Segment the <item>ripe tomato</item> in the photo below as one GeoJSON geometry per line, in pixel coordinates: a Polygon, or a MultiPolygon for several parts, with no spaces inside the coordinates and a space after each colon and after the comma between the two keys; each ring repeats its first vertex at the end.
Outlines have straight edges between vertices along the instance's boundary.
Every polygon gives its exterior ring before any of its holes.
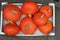
{"type": "Polygon", "coordinates": [[[40,13],[36,13],[33,18],[34,23],[39,26],[42,25],[46,24],[48,19],[45,15],[40,13]]]}
{"type": "Polygon", "coordinates": [[[42,6],[39,11],[40,12],[46,15],[48,18],[52,16],[52,8],[50,6],[44,5],[46,6],[42,6]]]}
{"type": "Polygon", "coordinates": [[[39,29],[42,33],[47,34],[51,32],[53,28],[53,26],[51,22],[52,21],[46,21],[48,22],[44,25],[43,26],[39,26],[39,29]]]}
{"type": "Polygon", "coordinates": [[[37,3],[33,2],[24,2],[22,6],[22,12],[30,17],[32,16],[30,15],[32,15],[38,11],[38,7],[37,3]]]}
{"type": "Polygon", "coordinates": [[[36,31],[37,27],[34,23],[33,24],[32,18],[28,17],[24,17],[26,18],[23,18],[20,25],[21,29],[21,31],[25,34],[32,34],[36,31]]]}
{"type": "Polygon", "coordinates": [[[9,36],[15,36],[18,32],[19,34],[20,29],[18,25],[9,23],[10,24],[6,24],[3,28],[5,34],[9,36]]]}
{"type": "Polygon", "coordinates": [[[21,11],[17,6],[13,5],[8,5],[4,8],[3,15],[4,19],[15,22],[19,20],[21,15],[21,11]]]}

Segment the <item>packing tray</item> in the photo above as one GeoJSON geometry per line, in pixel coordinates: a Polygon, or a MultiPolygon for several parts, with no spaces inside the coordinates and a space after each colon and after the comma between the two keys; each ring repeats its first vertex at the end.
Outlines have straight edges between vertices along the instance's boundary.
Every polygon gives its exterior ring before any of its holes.
{"type": "MultiPolygon", "coordinates": [[[[3,31],[3,26],[8,23],[4,18],[3,20],[3,8],[10,3],[6,2],[2,2],[1,5],[1,15],[0,13],[1,17],[1,18],[0,22],[1,20],[0,27],[0,33],[1,35],[5,35],[5,33],[3,31]]],[[[55,4],[54,3],[50,3],[48,4],[47,5],[51,6],[53,10],[53,14],[49,19],[53,24],[53,29],[49,34],[48,36],[54,36],[55,34],[55,4]]],[[[31,35],[28,35],[24,34],[20,31],[16,36],[44,36],[44,34],[42,33],[37,29],[35,33],[31,35]]],[[[13,3],[11,4],[16,5],[17,5],[20,9],[23,4],[24,3],[13,3]]],[[[26,15],[22,14],[21,18],[18,22],[16,22],[19,26],[21,19],[22,21],[22,18],[26,17],[24,16],[26,15]]],[[[45,5],[47,4],[42,4],[39,3],[37,4],[40,8],[40,6],[45,5]]]]}

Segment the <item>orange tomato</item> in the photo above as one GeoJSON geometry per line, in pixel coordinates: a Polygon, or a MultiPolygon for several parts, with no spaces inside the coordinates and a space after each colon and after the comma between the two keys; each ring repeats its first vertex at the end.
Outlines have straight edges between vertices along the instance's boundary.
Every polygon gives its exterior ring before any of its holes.
{"type": "Polygon", "coordinates": [[[28,17],[24,17],[21,22],[20,26],[21,30],[24,34],[32,34],[36,31],[37,27],[34,23],[33,24],[32,18],[28,17]]]}
{"type": "Polygon", "coordinates": [[[32,15],[38,11],[38,6],[36,2],[24,2],[22,6],[22,12],[30,17],[32,16],[30,15],[32,15]]]}
{"type": "Polygon", "coordinates": [[[41,6],[40,10],[38,11],[46,15],[48,18],[52,16],[53,10],[52,12],[52,7],[47,5],[43,6],[41,6]]]}
{"type": "Polygon", "coordinates": [[[4,8],[3,13],[4,20],[5,18],[6,20],[15,22],[19,20],[22,12],[21,12],[20,8],[16,7],[18,6],[12,5],[8,5],[4,8]]]}
{"type": "Polygon", "coordinates": [[[35,24],[39,26],[42,25],[46,24],[48,19],[46,15],[45,17],[45,15],[40,13],[36,13],[33,17],[33,20],[35,24]]]}
{"type": "Polygon", "coordinates": [[[6,24],[3,28],[5,34],[9,36],[14,36],[19,33],[20,29],[18,25],[11,23],[13,24],[10,23],[8,24],[6,24]]]}
{"type": "Polygon", "coordinates": [[[53,29],[53,25],[52,25],[51,21],[47,21],[47,23],[45,25],[41,26],[39,26],[39,30],[43,33],[46,34],[50,33],[53,29]]]}

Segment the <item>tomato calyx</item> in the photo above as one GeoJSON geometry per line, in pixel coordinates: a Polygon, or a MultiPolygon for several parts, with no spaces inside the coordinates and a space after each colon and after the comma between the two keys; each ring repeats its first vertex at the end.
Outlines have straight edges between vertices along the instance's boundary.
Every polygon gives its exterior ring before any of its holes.
{"type": "Polygon", "coordinates": [[[47,26],[49,26],[47,22],[46,25],[47,26]]]}
{"type": "Polygon", "coordinates": [[[19,13],[17,11],[13,9],[12,12],[15,14],[19,13]]]}
{"type": "Polygon", "coordinates": [[[44,16],[44,14],[43,14],[39,17],[43,18],[44,16]]]}
{"type": "Polygon", "coordinates": [[[10,20],[8,20],[9,23],[14,23],[10,20]]]}
{"type": "Polygon", "coordinates": [[[26,28],[24,29],[28,30],[29,26],[30,25],[26,25],[26,28]]]}
{"type": "Polygon", "coordinates": [[[28,16],[31,17],[33,16],[29,13],[28,16]]]}
{"type": "Polygon", "coordinates": [[[51,12],[51,10],[49,9],[46,11],[51,12]]]}

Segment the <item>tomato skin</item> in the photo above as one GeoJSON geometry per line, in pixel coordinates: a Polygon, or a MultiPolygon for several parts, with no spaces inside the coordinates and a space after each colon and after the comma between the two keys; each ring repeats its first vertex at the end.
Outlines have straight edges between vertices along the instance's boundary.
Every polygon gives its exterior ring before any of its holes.
{"type": "Polygon", "coordinates": [[[6,24],[3,28],[5,34],[9,36],[14,36],[19,33],[20,29],[18,25],[9,23],[10,24],[6,24]]]}
{"type": "Polygon", "coordinates": [[[24,2],[22,6],[22,12],[27,15],[31,14],[32,15],[38,11],[38,7],[37,3],[33,2],[24,2]]]}
{"type": "Polygon", "coordinates": [[[21,9],[14,5],[8,5],[4,8],[3,13],[3,15],[4,19],[8,21],[9,20],[15,22],[19,20],[22,12],[21,9]]]}
{"type": "Polygon", "coordinates": [[[33,20],[36,25],[38,26],[46,24],[48,19],[45,15],[40,13],[35,13],[37,14],[34,14],[33,20]],[[41,17],[42,15],[43,17],[41,17]],[[43,16],[43,15],[44,15],[45,16],[43,16]]]}
{"type": "Polygon", "coordinates": [[[51,21],[47,21],[47,24],[43,25],[44,26],[39,26],[39,30],[43,33],[46,34],[50,33],[53,29],[53,25],[52,25],[51,21]]]}
{"type": "Polygon", "coordinates": [[[24,34],[34,34],[35,30],[36,32],[37,26],[33,23],[32,18],[28,17],[24,17],[21,22],[20,26],[21,30],[24,34]]]}
{"type": "Polygon", "coordinates": [[[43,6],[41,6],[40,10],[38,11],[46,15],[48,18],[52,16],[53,11],[51,7],[47,5],[43,6]]]}

